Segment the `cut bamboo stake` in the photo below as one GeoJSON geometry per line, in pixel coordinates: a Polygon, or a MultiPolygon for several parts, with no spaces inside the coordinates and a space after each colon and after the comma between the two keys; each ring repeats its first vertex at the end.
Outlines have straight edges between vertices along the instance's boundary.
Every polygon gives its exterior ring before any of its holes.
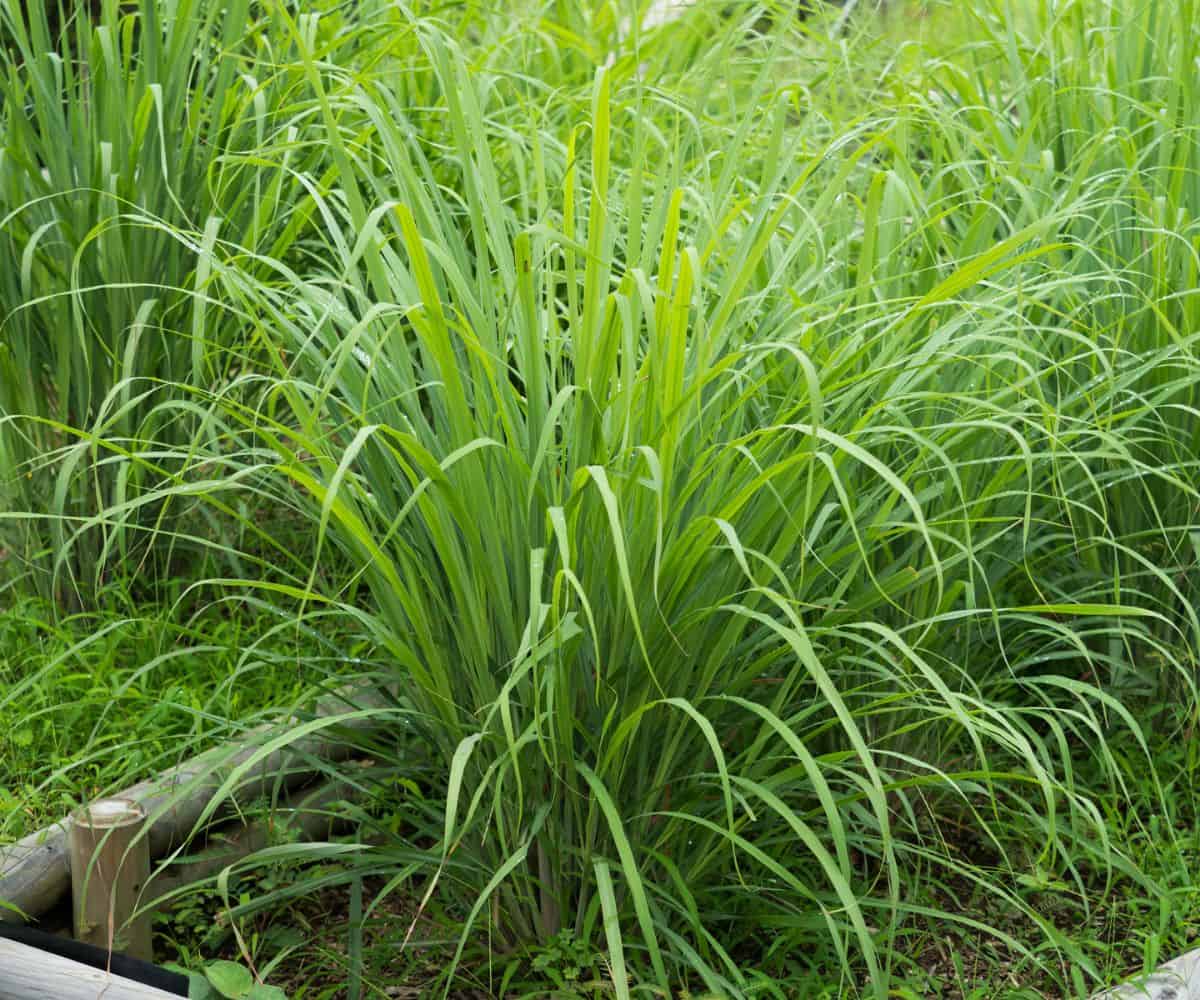
{"type": "Polygon", "coordinates": [[[72,815],[68,836],[74,935],[77,940],[146,961],[152,961],[150,913],[133,917],[142,890],[150,876],[149,843],[144,835],[146,814],[142,806],[129,798],[100,799],[72,815]]]}
{"type": "MultiPolygon", "coordinates": [[[[367,732],[380,723],[372,714],[356,714],[363,709],[380,709],[393,703],[388,691],[360,685],[342,689],[317,701],[312,719],[329,725],[263,755],[258,745],[262,737],[281,727],[268,725],[253,730],[244,741],[215,748],[153,778],[117,793],[116,797],[131,799],[144,807],[151,827],[148,835],[151,858],[158,859],[188,840],[225,782],[236,775],[235,787],[231,789],[225,808],[300,786],[318,772],[320,762],[343,761],[357,749],[331,730],[335,722],[338,731],[367,732]]],[[[0,921],[16,921],[46,913],[71,890],[67,845],[67,820],[63,820],[0,850],[0,921]]]]}
{"type": "Polygon", "coordinates": [[[116,1000],[180,1000],[175,994],[105,972],[15,941],[0,938],[0,1000],[116,1000]]]}

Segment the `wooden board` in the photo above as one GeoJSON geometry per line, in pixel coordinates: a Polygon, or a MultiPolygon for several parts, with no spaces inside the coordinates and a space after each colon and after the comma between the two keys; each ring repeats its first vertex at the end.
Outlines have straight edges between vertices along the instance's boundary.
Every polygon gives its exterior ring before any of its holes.
{"type": "Polygon", "coordinates": [[[175,994],[107,973],[14,941],[0,939],[0,1000],[181,1000],[175,994]]]}
{"type": "Polygon", "coordinates": [[[1097,996],[1093,1000],[1200,1000],[1200,950],[1193,950],[1163,965],[1150,976],[1113,989],[1097,996]]]}

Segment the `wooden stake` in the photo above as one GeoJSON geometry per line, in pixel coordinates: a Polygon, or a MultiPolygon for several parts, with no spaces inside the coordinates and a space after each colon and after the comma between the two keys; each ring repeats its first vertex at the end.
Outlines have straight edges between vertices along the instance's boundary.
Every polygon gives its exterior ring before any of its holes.
{"type": "Polygon", "coordinates": [[[149,840],[144,834],[146,814],[142,806],[130,799],[100,799],[72,815],[69,831],[69,845],[74,927],[77,940],[148,961],[152,960],[150,913],[145,913],[131,920],[150,872],[149,840]]]}

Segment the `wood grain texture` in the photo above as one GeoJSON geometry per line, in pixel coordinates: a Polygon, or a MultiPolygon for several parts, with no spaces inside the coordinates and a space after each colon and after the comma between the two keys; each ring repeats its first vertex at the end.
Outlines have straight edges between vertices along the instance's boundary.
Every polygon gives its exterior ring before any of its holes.
{"type": "Polygon", "coordinates": [[[101,971],[14,941],[0,939],[0,1000],[180,1000],[174,994],[101,971]]]}
{"type": "Polygon", "coordinates": [[[1098,995],[1092,1000],[1200,1000],[1200,950],[1193,950],[1159,967],[1151,976],[1136,980],[1098,995]]]}
{"type": "MultiPolygon", "coordinates": [[[[0,903],[15,907],[29,916],[37,916],[49,910],[70,891],[70,875],[67,845],[67,821],[63,820],[24,838],[0,852],[0,903]]],[[[21,919],[18,913],[0,906],[0,921],[17,921],[21,919]]]]}

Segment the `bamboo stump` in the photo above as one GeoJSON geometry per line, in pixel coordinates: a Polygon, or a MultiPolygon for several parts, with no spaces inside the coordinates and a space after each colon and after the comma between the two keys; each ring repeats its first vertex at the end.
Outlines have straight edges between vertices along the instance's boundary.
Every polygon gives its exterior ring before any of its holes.
{"type": "Polygon", "coordinates": [[[150,872],[149,840],[145,833],[146,812],[140,804],[130,799],[102,799],[78,810],[72,817],[69,829],[69,846],[74,929],[77,940],[148,961],[152,960],[150,913],[132,919],[150,872]]]}

